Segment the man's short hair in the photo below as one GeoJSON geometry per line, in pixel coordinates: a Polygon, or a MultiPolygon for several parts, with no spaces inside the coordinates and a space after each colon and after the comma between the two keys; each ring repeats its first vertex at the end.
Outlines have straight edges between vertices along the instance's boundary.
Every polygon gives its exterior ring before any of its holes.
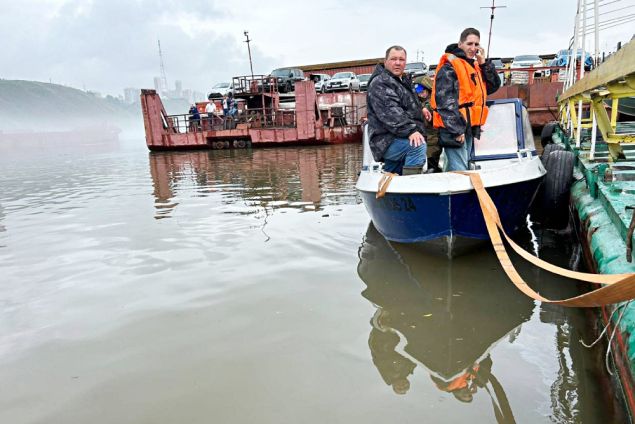
{"type": "Polygon", "coordinates": [[[464,29],[460,35],[460,42],[464,42],[470,34],[471,35],[475,35],[480,38],[480,32],[476,29],[471,27],[469,28],[464,29]]]}
{"type": "Polygon", "coordinates": [[[389,55],[391,50],[402,51],[407,55],[407,53],[405,49],[401,46],[397,45],[393,45],[387,49],[385,55],[385,59],[388,59],[389,55]]]}

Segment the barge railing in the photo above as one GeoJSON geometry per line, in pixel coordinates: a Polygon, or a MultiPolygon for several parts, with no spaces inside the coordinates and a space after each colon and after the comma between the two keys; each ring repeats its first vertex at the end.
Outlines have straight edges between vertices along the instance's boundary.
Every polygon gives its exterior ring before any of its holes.
{"type": "Polygon", "coordinates": [[[569,128],[572,136],[576,141],[576,148],[580,148],[581,132],[585,129],[591,129],[592,135],[590,157],[594,158],[596,145],[594,136],[597,132],[596,127],[600,130],[604,141],[608,144],[610,159],[614,161],[625,157],[621,143],[635,143],[635,133],[617,133],[617,126],[619,99],[635,96],[635,41],[631,41],[583,78],[568,88],[559,98],[559,102],[561,113],[561,123],[564,127],[569,128]],[[582,118],[581,111],[584,104],[589,105],[591,110],[590,117],[582,118]],[[611,102],[611,116],[606,109],[605,102],[611,102]]]}
{"type": "MultiPolygon", "coordinates": [[[[297,126],[296,111],[291,109],[258,108],[260,109],[247,109],[241,110],[234,116],[225,116],[217,114],[211,116],[202,116],[198,119],[194,119],[188,114],[165,115],[164,128],[170,128],[172,133],[184,134],[205,131],[216,131],[234,129],[242,125],[248,128],[293,128],[297,126]]],[[[319,113],[325,127],[338,127],[352,125],[358,125],[365,114],[363,110],[365,106],[353,106],[336,104],[320,110],[319,113]]]]}

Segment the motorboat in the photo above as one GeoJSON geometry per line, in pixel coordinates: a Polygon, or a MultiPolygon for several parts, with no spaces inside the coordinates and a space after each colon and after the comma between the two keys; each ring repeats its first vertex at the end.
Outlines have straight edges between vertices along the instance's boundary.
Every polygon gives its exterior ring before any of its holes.
{"type": "MultiPolygon", "coordinates": [[[[489,239],[483,216],[476,193],[468,175],[454,172],[430,173],[405,176],[396,176],[390,180],[385,192],[378,195],[380,183],[386,182],[383,164],[374,160],[369,145],[368,129],[365,125],[363,139],[364,152],[362,166],[356,186],[375,227],[390,242],[415,243],[428,250],[452,257],[465,253],[489,239]]],[[[487,102],[489,114],[480,139],[475,141],[470,157],[471,170],[466,173],[479,173],[485,187],[495,204],[506,232],[510,234],[525,224],[528,210],[546,173],[545,167],[536,153],[533,136],[527,111],[520,99],[501,99],[487,102]]]]}

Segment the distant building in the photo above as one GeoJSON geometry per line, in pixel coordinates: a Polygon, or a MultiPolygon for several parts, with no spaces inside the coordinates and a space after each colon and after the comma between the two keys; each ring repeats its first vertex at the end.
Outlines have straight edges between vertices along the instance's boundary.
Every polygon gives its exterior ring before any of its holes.
{"type": "Polygon", "coordinates": [[[140,98],[140,89],[136,88],[125,88],[124,91],[124,102],[127,104],[132,104],[138,102],[140,98]]]}
{"type": "Polygon", "coordinates": [[[162,94],[166,92],[167,91],[167,87],[164,87],[163,80],[161,77],[154,76],[154,87],[156,91],[160,94],[162,94]]]}
{"type": "MultiPolygon", "coordinates": [[[[207,100],[206,94],[202,92],[186,88],[184,90],[182,80],[175,80],[175,86],[174,91],[162,85],[164,80],[159,77],[154,77],[154,87],[157,93],[159,93],[162,98],[177,99],[183,99],[190,103],[193,103],[207,100]]],[[[126,103],[132,103],[137,102],[140,96],[140,90],[135,88],[126,88],[124,91],[126,103]]]]}
{"type": "Polygon", "coordinates": [[[182,81],[180,80],[176,80],[175,83],[174,97],[181,98],[182,96],[182,81]]]}

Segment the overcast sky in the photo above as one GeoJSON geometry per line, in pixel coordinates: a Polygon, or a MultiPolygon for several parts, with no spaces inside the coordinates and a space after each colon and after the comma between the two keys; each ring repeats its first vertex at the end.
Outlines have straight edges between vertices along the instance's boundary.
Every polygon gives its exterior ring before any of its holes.
{"type": "MultiPolygon", "coordinates": [[[[436,63],[447,44],[456,41],[462,28],[473,26],[481,30],[482,42],[486,46],[490,11],[479,7],[491,5],[491,0],[402,1],[372,0],[264,1],[164,0],[0,0],[0,78],[48,81],[115,95],[121,94],[124,87],[153,88],[153,76],[159,75],[158,38],[161,42],[168,83],[172,88],[176,79],[183,81],[183,87],[207,92],[214,83],[249,73],[249,63],[243,31],[249,30],[255,74],[264,74],[277,67],[380,57],[388,45],[401,44],[408,50],[409,60],[415,61],[419,49],[426,63],[436,63]]],[[[497,0],[497,4],[508,6],[496,10],[490,55],[496,57],[523,54],[548,54],[566,47],[572,35],[576,0],[497,0]]],[[[619,35],[627,32],[629,24],[611,30],[600,44],[605,50],[613,50],[617,40],[627,41],[631,36],[619,35]]],[[[624,0],[622,7],[635,4],[635,0],[624,0]]],[[[621,13],[635,13],[633,9],[621,13]]]]}

